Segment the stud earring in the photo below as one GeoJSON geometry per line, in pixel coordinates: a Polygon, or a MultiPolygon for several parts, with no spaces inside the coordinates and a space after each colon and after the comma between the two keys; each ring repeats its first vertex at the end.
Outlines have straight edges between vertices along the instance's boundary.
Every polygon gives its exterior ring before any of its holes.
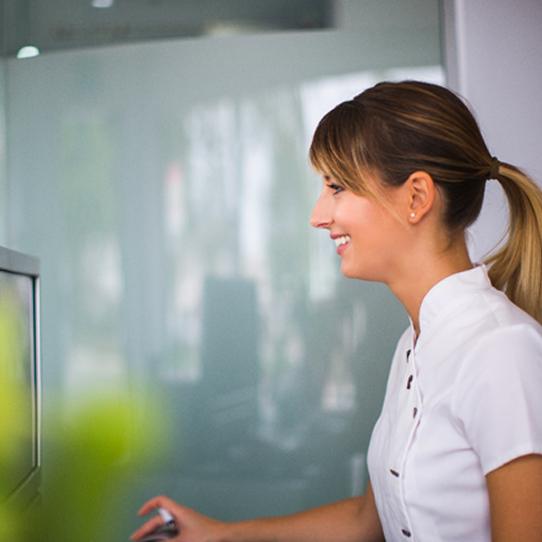
{"type": "Polygon", "coordinates": [[[415,212],[411,212],[410,214],[410,218],[413,219],[416,217],[416,213],[415,212]]]}

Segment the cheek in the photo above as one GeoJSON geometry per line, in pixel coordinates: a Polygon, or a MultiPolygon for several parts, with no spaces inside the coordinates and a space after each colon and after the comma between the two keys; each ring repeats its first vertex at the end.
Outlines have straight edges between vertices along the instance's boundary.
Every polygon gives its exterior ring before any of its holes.
{"type": "Polygon", "coordinates": [[[354,200],[336,207],[336,213],[337,221],[340,221],[347,232],[362,231],[370,227],[378,219],[377,214],[368,202],[361,200],[354,200]]]}
{"type": "Polygon", "coordinates": [[[351,235],[353,243],[360,248],[370,246],[374,249],[380,247],[384,249],[393,245],[399,245],[402,239],[400,222],[392,214],[389,209],[384,208],[371,200],[353,196],[347,200],[345,198],[339,202],[335,210],[335,218],[340,230],[351,235]]]}
{"type": "Polygon", "coordinates": [[[367,208],[358,209],[356,213],[356,220],[352,220],[352,226],[355,232],[363,239],[375,239],[385,237],[391,229],[387,219],[379,209],[375,209],[371,207],[365,207],[367,208]]]}
{"type": "Polygon", "coordinates": [[[358,220],[352,233],[355,237],[355,244],[362,250],[366,249],[363,257],[372,259],[372,257],[379,259],[393,257],[401,250],[406,241],[400,223],[388,214],[384,214],[380,209],[369,209],[363,216],[362,220],[358,220]]]}

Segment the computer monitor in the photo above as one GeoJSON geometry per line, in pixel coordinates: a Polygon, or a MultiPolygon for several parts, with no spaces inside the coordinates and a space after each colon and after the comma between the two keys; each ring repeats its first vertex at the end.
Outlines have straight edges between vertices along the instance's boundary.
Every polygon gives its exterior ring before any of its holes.
{"type": "Polygon", "coordinates": [[[5,424],[3,437],[9,440],[9,454],[5,454],[1,465],[0,500],[25,505],[29,503],[39,494],[41,471],[41,389],[39,323],[40,306],[39,299],[39,263],[36,258],[0,247],[0,374],[2,390],[12,401],[2,414],[5,424]]]}

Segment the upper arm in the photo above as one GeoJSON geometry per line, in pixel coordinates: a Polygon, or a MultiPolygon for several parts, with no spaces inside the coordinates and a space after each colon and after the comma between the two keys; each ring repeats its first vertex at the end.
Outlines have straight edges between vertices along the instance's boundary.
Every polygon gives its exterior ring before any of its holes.
{"type": "Polygon", "coordinates": [[[492,542],[514,542],[520,540],[524,542],[539,542],[542,538],[542,455],[531,454],[516,459],[488,473],[486,478],[489,496],[492,538],[492,542]]]}

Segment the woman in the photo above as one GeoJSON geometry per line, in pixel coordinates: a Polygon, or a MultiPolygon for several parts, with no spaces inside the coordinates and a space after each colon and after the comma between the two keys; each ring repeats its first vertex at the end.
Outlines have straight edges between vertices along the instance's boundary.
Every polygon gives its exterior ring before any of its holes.
{"type": "MultiPolygon", "coordinates": [[[[323,177],[323,188],[310,220],[314,227],[327,229],[337,246],[344,276],[385,283],[403,304],[412,323],[399,341],[391,368],[383,409],[372,435],[368,457],[370,481],[365,495],[291,516],[226,524],[203,516],[162,496],[151,500],[141,508],[142,515],[161,505],[172,512],[181,530],[176,542],[225,541],[423,541],[435,542],[542,541],[542,275],[542,193],[533,182],[513,166],[491,156],[470,111],[453,93],[434,84],[410,82],[382,83],[337,106],[322,119],[314,135],[310,151],[311,162],[323,177]],[[479,216],[486,183],[490,178],[499,181],[508,199],[511,216],[508,240],[484,265],[473,265],[469,257],[464,231],[479,216]]],[[[136,540],[161,524],[156,516],[134,533],[136,540]]]]}

